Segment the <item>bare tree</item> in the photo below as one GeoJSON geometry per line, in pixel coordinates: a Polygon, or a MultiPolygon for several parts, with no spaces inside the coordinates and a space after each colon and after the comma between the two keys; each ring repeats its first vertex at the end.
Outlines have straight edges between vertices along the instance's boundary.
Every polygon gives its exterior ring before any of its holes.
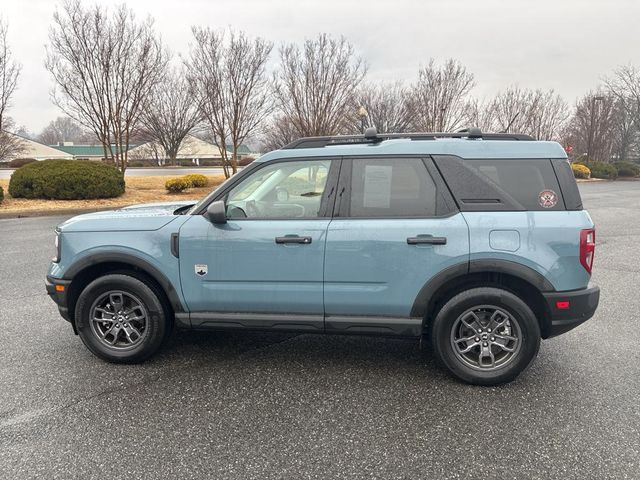
{"type": "Polygon", "coordinates": [[[156,87],[148,101],[142,117],[143,129],[143,134],[147,139],[160,145],[164,152],[164,156],[174,165],[179,151],[185,137],[191,133],[201,120],[202,116],[196,102],[193,101],[193,92],[189,82],[182,70],[170,70],[156,87]]]}
{"type": "Polygon", "coordinates": [[[524,132],[540,140],[557,140],[569,116],[569,109],[565,100],[552,89],[545,91],[538,89],[532,94],[532,100],[529,111],[529,127],[524,132]]]}
{"type": "Polygon", "coordinates": [[[5,129],[6,130],[0,131],[0,162],[7,162],[20,157],[26,152],[26,145],[22,137],[11,132],[14,128],[13,120],[9,117],[6,117],[4,121],[5,129]]]}
{"type": "Polygon", "coordinates": [[[272,117],[271,120],[265,128],[261,138],[262,150],[266,152],[277,149],[279,149],[300,137],[290,119],[281,114],[279,114],[272,117]]]}
{"type": "Polygon", "coordinates": [[[25,139],[31,140],[35,140],[35,136],[25,125],[21,125],[15,128],[12,128],[13,133],[25,139]]]}
{"type": "Polygon", "coordinates": [[[612,156],[614,120],[613,112],[615,99],[612,95],[607,95],[601,91],[597,92],[590,92],[581,98],[576,105],[575,112],[567,127],[565,135],[565,142],[574,146],[575,157],[599,161],[609,162],[612,156]]]}
{"type": "Polygon", "coordinates": [[[348,132],[355,108],[353,102],[356,90],[366,74],[366,65],[362,59],[355,56],[353,47],[344,37],[334,39],[323,33],[313,40],[307,40],[302,48],[291,43],[280,49],[280,67],[274,76],[273,88],[279,112],[292,127],[296,137],[305,136],[331,135],[348,132]]]}
{"type": "Polygon", "coordinates": [[[484,132],[493,132],[496,130],[491,109],[491,101],[482,100],[474,98],[468,101],[465,108],[466,111],[464,123],[469,126],[478,127],[484,132]]]}
{"type": "Polygon", "coordinates": [[[639,120],[635,113],[635,106],[632,99],[621,97],[615,97],[612,112],[612,149],[613,157],[618,160],[628,160],[632,158],[637,158],[640,154],[640,137],[639,120]]]}
{"type": "Polygon", "coordinates": [[[606,79],[605,82],[608,89],[616,98],[624,99],[629,103],[628,107],[636,119],[640,124],[640,69],[632,65],[628,65],[619,68],[614,71],[613,77],[606,79]]]}
{"type": "Polygon", "coordinates": [[[495,95],[496,96],[487,107],[489,128],[501,132],[511,132],[528,134],[537,139],[546,140],[558,139],[569,115],[569,110],[565,101],[552,90],[544,91],[540,89],[534,90],[511,87],[495,95]]]}
{"type": "Polygon", "coordinates": [[[640,69],[632,65],[616,68],[612,77],[605,79],[607,90],[615,97],[614,114],[614,154],[617,159],[624,160],[640,155],[640,69]]]}
{"type": "Polygon", "coordinates": [[[462,127],[467,116],[468,95],[474,85],[474,76],[462,64],[450,58],[442,67],[438,67],[432,59],[427,66],[420,69],[418,75],[418,79],[411,92],[413,104],[413,126],[415,130],[424,131],[453,131],[462,127]]]}
{"type": "Polygon", "coordinates": [[[151,18],[139,23],[132,12],[123,5],[115,9],[112,15],[105,9],[98,6],[84,8],[79,0],[66,0],[61,11],[55,11],[54,24],[50,31],[45,65],[53,77],[55,85],[52,95],[53,102],[67,115],[91,130],[103,145],[105,157],[112,159],[123,172],[127,165],[127,154],[132,136],[140,125],[140,118],[147,98],[160,79],[168,59],[160,41],[156,36],[151,18]]]}
{"type": "Polygon", "coordinates": [[[12,120],[7,117],[7,112],[11,104],[11,99],[17,86],[17,81],[21,70],[21,66],[18,62],[14,60],[11,50],[7,42],[7,34],[8,26],[0,19],[0,161],[4,161],[9,160],[19,154],[22,148],[22,143],[20,139],[10,133],[14,126],[12,120]]]}
{"type": "Polygon", "coordinates": [[[267,92],[268,85],[265,70],[267,60],[272,49],[273,44],[260,38],[250,39],[242,32],[231,31],[227,34],[207,28],[192,28],[195,43],[187,64],[191,84],[196,94],[201,112],[219,149],[226,178],[236,172],[238,164],[238,149],[247,136],[255,132],[271,111],[272,102],[267,92]]]}
{"type": "MultiPolygon", "coordinates": [[[[355,114],[359,106],[364,107],[367,113],[368,126],[374,126],[378,132],[407,132],[410,128],[412,117],[412,111],[408,89],[400,82],[393,83],[365,84],[356,91],[355,98],[355,107],[351,110],[355,114]]],[[[359,119],[353,114],[354,131],[361,130],[359,119]]]]}
{"type": "Polygon", "coordinates": [[[79,143],[95,141],[90,133],[85,130],[81,125],[69,117],[61,116],[50,122],[36,138],[40,142],[49,145],[54,145],[69,142],[79,143]]]}

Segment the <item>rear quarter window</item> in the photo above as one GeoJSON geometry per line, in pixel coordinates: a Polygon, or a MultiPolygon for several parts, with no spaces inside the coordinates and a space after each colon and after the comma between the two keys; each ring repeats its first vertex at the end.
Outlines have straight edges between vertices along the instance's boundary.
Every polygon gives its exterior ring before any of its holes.
{"type": "Polygon", "coordinates": [[[550,159],[463,159],[453,156],[433,156],[437,165],[462,211],[548,211],[565,210],[565,203],[550,159]]]}
{"type": "Polygon", "coordinates": [[[550,160],[537,160],[466,160],[467,164],[478,170],[481,175],[488,178],[506,192],[527,210],[564,210],[564,205],[557,179],[550,160]]]}

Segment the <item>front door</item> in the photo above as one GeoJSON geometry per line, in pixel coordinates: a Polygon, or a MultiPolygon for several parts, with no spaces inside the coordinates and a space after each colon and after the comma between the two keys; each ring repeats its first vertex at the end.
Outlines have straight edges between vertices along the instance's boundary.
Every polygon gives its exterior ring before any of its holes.
{"type": "Polygon", "coordinates": [[[211,224],[204,216],[194,216],[180,228],[180,265],[183,293],[190,311],[192,326],[207,326],[323,330],[323,268],[326,234],[334,197],[336,175],[331,172],[339,166],[339,161],[327,159],[268,162],[267,165],[254,171],[229,190],[225,197],[228,223],[220,225],[211,224]]]}
{"type": "Polygon", "coordinates": [[[422,318],[412,318],[411,310],[420,290],[434,275],[451,266],[469,261],[469,240],[467,223],[457,209],[430,159],[412,158],[364,158],[348,159],[344,157],[338,191],[343,192],[336,202],[337,213],[328,229],[325,268],[325,323],[327,331],[382,333],[409,335],[419,335],[422,322],[422,318]]]}

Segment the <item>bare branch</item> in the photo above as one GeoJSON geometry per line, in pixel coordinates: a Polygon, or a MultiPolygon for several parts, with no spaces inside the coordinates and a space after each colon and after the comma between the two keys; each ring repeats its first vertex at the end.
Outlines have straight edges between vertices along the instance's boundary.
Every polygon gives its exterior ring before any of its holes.
{"type": "Polygon", "coordinates": [[[274,116],[264,131],[262,138],[262,150],[266,152],[277,149],[279,149],[295,140],[300,136],[297,132],[291,121],[286,117],[280,114],[274,116]]]}
{"type": "Polygon", "coordinates": [[[167,74],[157,86],[147,102],[142,118],[143,128],[143,136],[152,142],[158,143],[164,152],[164,156],[174,164],[182,143],[186,136],[190,134],[203,118],[196,102],[193,101],[194,93],[187,79],[183,70],[171,70],[167,74]]]}
{"type": "Polygon", "coordinates": [[[82,143],[83,142],[94,142],[95,140],[92,135],[88,132],[80,125],[72,119],[68,117],[59,117],[49,123],[37,137],[38,141],[45,144],[50,145],[60,144],[66,142],[82,143]]]}
{"type": "Polygon", "coordinates": [[[473,74],[467,71],[465,67],[457,61],[450,59],[440,69],[432,59],[427,66],[420,69],[417,82],[412,89],[413,123],[413,128],[418,131],[454,131],[464,126],[464,122],[467,117],[467,110],[468,94],[475,85],[473,74]]]}
{"type": "Polygon", "coordinates": [[[26,144],[20,136],[10,132],[14,129],[14,124],[12,119],[8,117],[5,117],[4,125],[5,129],[0,132],[0,162],[7,162],[17,158],[24,154],[26,150],[26,144]]]}
{"type": "Polygon", "coordinates": [[[566,130],[565,141],[573,145],[576,158],[583,156],[593,160],[607,162],[611,160],[613,144],[612,133],[614,129],[614,111],[615,97],[602,91],[588,93],[577,102],[574,114],[566,130]]]}
{"type": "Polygon", "coordinates": [[[360,106],[364,107],[367,113],[366,122],[368,126],[374,126],[378,132],[385,132],[389,133],[410,131],[412,119],[412,111],[410,101],[409,90],[400,82],[389,83],[367,84],[360,87],[355,94],[355,103],[352,113],[354,131],[361,131],[360,120],[355,114],[360,106]]]}
{"type": "Polygon", "coordinates": [[[127,153],[130,141],[140,124],[140,119],[145,102],[166,68],[168,57],[154,32],[152,19],[137,23],[132,11],[121,5],[110,16],[106,9],[96,6],[85,9],[79,0],[66,0],[62,10],[54,13],[54,25],[50,31],[45,65],[53,77],[55,85],[52,95],[53,102],[67,115],[91,130],[103,145],[105,157],[110,158],[124,171],[127,164],[127,153]]]}
{"type": "Polygon", "coordinates": [[[229,31],[226,36],[224,32],[211,30],[210,28],[192,28],[195,42],[187,63],[190,83],[195,93],[200,111],[211,131],[212,136],[218,146],[222,160],[224,172],[227,177],[236,172],[238,164],[238,149],[248,136],[258,130],[264,120],[272,110],[271,98],[267,93],[267,81],[265,73],[266,62],[272,49],[272,44],[260,38],[250,39],[242,32],[229,31]]]}
{"type": "Polygon", "coordinates": [[[354,111],[353,99],[357,88],[366,74],[366,65],[361,58],[355,57],[353,48],[344,37],[333,39],[324,33],[313,40],[306,41],[302,49],[293,44],[283,47],[280,52],[280,69],[274,76],[274,92],[281,116],[287,119],[298,136],[332,135],[349,131],[351,118],[354,111]]]}
{"type": "Polygon", "coordinates": [[[11,104],[11,98],[16,88],[21,69],[21,65],[13,59],[12,53],[7,41],[7,34],[8,26],[0,19],[0,161],[5,161],[13,159],[22,152],[22,142],[19,137],[8,133],[14,126],[12,120],[7,116],[7,112],[11,104]]]}
{"type": "Polygon", "coordinates": [[[498,94],[487,107],[487,121],[489,129],[501,132],[510,132],[527,134],[541,140],[555,140],[559,138],[560,134],[566,123],[569,113],[567,104],[561,97],[552,90],[543,91],[539,89],[534,90],[511,87],[498,94]]]}

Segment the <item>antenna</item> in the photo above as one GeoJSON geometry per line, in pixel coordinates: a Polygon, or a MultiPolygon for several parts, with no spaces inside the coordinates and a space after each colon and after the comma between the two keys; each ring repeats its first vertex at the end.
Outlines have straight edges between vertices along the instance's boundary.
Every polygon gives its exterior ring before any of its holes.
{"type": "Polygon", "coordinates": [[[364,137],[366,140],[370,140],[375,142],[379,141],[383,140],[382,139],[378,137],[376,127],[367,127],[364,133],[364,137]]]}

